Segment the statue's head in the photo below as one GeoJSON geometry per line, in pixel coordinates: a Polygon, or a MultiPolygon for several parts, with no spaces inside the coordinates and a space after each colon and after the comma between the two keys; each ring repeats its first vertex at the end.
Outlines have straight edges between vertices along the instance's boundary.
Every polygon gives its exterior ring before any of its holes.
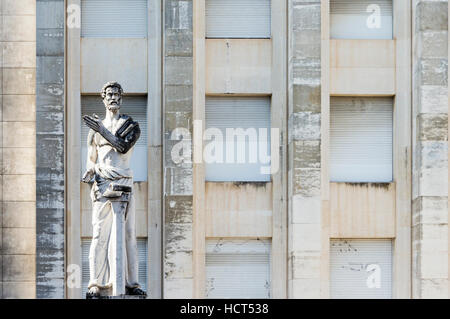
{"type": "Polygon", "coordinates": [[[115,112],[119,110],[122,102],[122,98],[123,90],[121,86],[118,82],[112,81],[113,82],[108,82],[103,86],[101,94],[103,101],[104,104],[107,110],[115,112]]]}

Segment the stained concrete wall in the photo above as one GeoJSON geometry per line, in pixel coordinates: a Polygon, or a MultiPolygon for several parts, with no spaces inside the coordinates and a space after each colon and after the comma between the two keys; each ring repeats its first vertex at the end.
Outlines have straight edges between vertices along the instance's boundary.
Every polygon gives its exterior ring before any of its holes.
{"type": "Polygon", "coordinates": [[[301,0],[290,0],[288,8],[288,38],[289,42],[288,53],[288,70],[289,74],[288,87],[288,190],[288,298],[320,298],[320,282],[321,228],[321,40],[321,0],[315,0],[305,1],[301,0]]]}
{"type": "Polygon", "coordinates": [[[52,1],[37,1],[36,40],[36,131],[35,139],[36,143],[36,298],[65,298],[64,274],[65,244],[64,216],[65,210],[65,189],[64,178],[65,174],[64,141],[64,95],[65,89],[64,82],[64,39],[65,9],[63,0],[56,0],[52,1]]]}
{"type": "Polygon", "coordinates": [[[412,274],[413,272],[412,293],[413,298],[448,298],[448,209],[447,205],[448,195],[448,1],[414,0],[413,5],[413,160],[413,236],[412,241],[413,253],[412,274]]]}
{"type": "MultiPolygon", "coordinates": [[[[193,28],[192,15],[193,10],[192,1],[166,0],[163,3],[163,125],[163,142],[164,216],[163,269],[163,298],[193,298],[193,256],[192,237],[193,227],[192,223],[193,187],[193,173],[192,158],[190,154],[185,153],[186,159],[178,163],[173,162],[171,154],[172,146],[180,142],[179,140],[171,140],[171,132],[177,128],[186,128],[192,137],[193,61],[193,28]]],[[[183,136],[187,142],[187,149],[191,149],[191,143],[188,136],[183,136]]]]}
{"type": "Polygon", "coordinates": [[[34,0],[1,0],[0,5],[0,162],[0,275],[0,298],[35,298],[36,257],[35,252],[35,103],[36,45],[35,28],[36,5],[34,0]]]}

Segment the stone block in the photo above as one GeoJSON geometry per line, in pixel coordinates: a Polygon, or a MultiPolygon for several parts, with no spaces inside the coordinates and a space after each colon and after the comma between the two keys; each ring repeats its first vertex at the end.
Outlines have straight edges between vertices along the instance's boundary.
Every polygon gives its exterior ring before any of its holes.
{"type": "Polygon", "coordinates": [[[164,58],[164,66],[165,64],[164,73],[164,85],[184,85],[189,86],[193,84],[193,61],[192,57],[171,57],[169,56],[164,58]]]}
{"type": "Polygon", "coordinates": [[[444,141],[448,140],[448,117],[446,113],[433,113],[431,114],[419,114],[417,118],[417,124],[418,136],[419,140],[424,141],[444,141]]]}
{"type": "Polygon", "coordinates": [[[35,15],[36,13],[36,1],[34,0],[0,0],[2,6],[1,8],[3,15],[35,15]]]}
{"type": "Polygon", "coordinates": [[[164,97],[165,101],[165,108],[166,112],[192,112],[193,106],[193,86],[175,86],[165,85],[165,93],[164,97]]]}
{"type": "Polygon", "coordinates": [[[36,186],[35,175],[3,175],[3,200],[8,201],[35,201],[36,197],[36,186]]]}
{"type": "Polygon", "coordinates": [[[175,30],[167,29],[164,35],[165,37],[165,52],[166,56],[192,56],[193,52],[193,44],[192,46],[193,37],[192,30],[186,29],[188,30],[175,30]]]}
{"type": "Polygon", "coordinates": [[[192,224],[170,223],[165,223],[165,258],[167,258],[174,254],[177,254],[181,252],[188,252],[192,251],[192,224]]]}
{"type": "Polygon", "coordinates": [[[166,32],[170,30],[192,30],[193,26],[192,18],[193,12],[193,5],[191,0],[169,0],[164,2],[165,6],[164,10],[165,14],[165,24],[164,28],[166,32]]]}
{"type": "Polygon", "coordinates": [[[416,29],[421,31],[434,30],[439,31],[448,29],[448,3],[443,1],[421,1],[417,4],[416,21],[416,29]]]}
{"type": "Polygon", "coordinates": [[[3,227],[10,228],[35,228],[36,224],[36,215],[35,202],[3,202],[3,217],[2,219],[3,227]]]}
{"type": "Polygon", "coordinates": [[[6,255],[14,254],[29,255],[34,255],[36,252],[36,234],[34,228],[3,228],[3,253],[6,255]]]}
{"type": "Polygon", "coordinates": [[[321,224],[290,224],[291,231],[289,235],[291,244],[289,247],[291,247],[293,251],[302,252],[320,252],[321,248],[321,224]]]}
{"type": "Polygon", "coordinates": [[[321,164],[321,152],[320,145],[321,147],[320,141],[295,141],[293,144],[293,149],[291,153],[293,153],[293,168],[320,168],[321,164]]]}
{"type": "Polygon", "coordinates": [[[426,299],[448,299],[448,279],[421,279],[420,282],[420,294],[419,298],[426,299]]]}
{"type": "Polygon", "coordinates": [[[64,85],[60,84],[36,84],[36,106],[39,111],[64,111],[64,85]]]}
{"type": "Polygon", "coordinates": [[[292,266],[291,264],[292,270],[292,279],[320,279],[320,271],[321,265],[320,258],[320,253],[312,254],[311,253],[293,252],[291,258],[292,266]]]}
{"type": "Polygon", "coordinates": [[[321,111],[321,89],[320,85],[293,85],[293,113],[301,112],[305,112],[320,113],[321,111]]]}
{"type": "Polygon", "coordinates": [[[167,281],[167,279],[174,279],[178,278],[180,279],[185,278],[189,278],[193,277],[192,263],[193,257],[192,251],[180,251],[175,253],[166,255],[164,261],[164,277],[167,281]]]}
{"type": "Polygon", "coordinates": [[[36,60],[37,64],[36,83],[43,84],[60,84],[64,83],[64,57],[54,56],[38,56],[36,60]]]}
{"type": "Polygon", "coordinates": [[[26,68],[28,69],[20,68],[3,68],[3,77],[2,81],[3,89],[3,94],[35,94],[35,76],[36,74],[35,69],[26,68]]]}
{"type": "Polygon", "coordinates": [[[3,255],[3,282],[21,282],[28,281],[30,282],[35,280],[36,272],[36,260],[35,255],[3,255]]]}
{"type": "Polygon", "coordinates": [[[165,180],[166,178],[165,189],[166,195],[193,195],[192,180],[193,176],[192,175],[192,168],[186,168],[188,169],[180,168],[165,168],[165,180]]]}
{"type": "Polygon", "coordinates": [[[292,208],[290,212],[291,216],[290,221],[295,224],[320,224],[321,220],[321,200],[320,196],[308,197],[303,196],[299,195],[294,195],[292,198],[292,208]]]}
{"type": "Polygon", "coordinates": [[[412,224],[413,226],[421,224],[448,224],[448,200],[444,197],[417,197],[413,202],[412,208],[413,216],[412,224]]]}
{"type": "Polygon", "coordinates": [[[39,56],[64,56],[64,30],[59,28],[51,28],[49,29],[39,29],[38,28],[36,38],[37,36],[36,53],[39,56]]]}
{"type": "Polygon", "coordinates": [[[3,148],[3,174],[24,174],[35,175],[35,158],[36,152],[34,148],[3,148]]]}
{"type": "Polygon", "coordinates": [[[302,195],[307,197],[316,196],[320,196],[321,178],[321,173],[320,169],[312,169],[294,168],[293,183],[293,193],[302,195]]]}
{"type": "MultiPolygon", "coordinates": [[[[56,252],[60,251],[62,253],[64,249],[64,242],[65,238],[64,231],[64,209],[50,208],[45,209],[37,208],[36,211],[36,230],[37,228],[36,246],[41,250],[51,250],[56,252]]],[[[43,257],[41,253],[39,257],[41,261],[43,257]]]]}
{"type": "Polygon", "coordinates": [[[3,50],[3,67],[9,68],[13,68],[17,67],[20,68],[34,68],[36,65],[36,42],[6,42],[2,44],[3,50]]]}
{"type": "Polygon", "coordinates": [[[3,29],[8,31],[0,34],[1,37],[0,40],[5,42],[12,41],[16,42],[20,41],[35,42],[36,40],[36,20],[35,16],[3,16],[3,29]]]}
{"type": "Polygon", "coordinates": [[[312,3],[294,3],[291,13],[292,15],[292,27],[293,31],[314,30],[320,30],[321,26],[321,7],[320,3],[310,2],[312,3]]]}
{"type": "Polygon", "coordinates": [[[319,140],[321,135],[321,131],[320,127],[321,123],[321,113],[303,112],[299,113],[294,113],[290,115],[288,124],[290,133],[289,136],[289,142],[293,141],[304,140],[319,140]]]}
{"type": "Polygon", "coordinates": [[[3,122],[3,146],[16,147],[34,148],[35,146],[36,133],[35,122],[3,122]]]}
{"type": "Polygon", "coordinates": [[[447,196],[448,192],[448,168],[424,168],[419,171],[419,175],[418,186],[419,187],[418,194],[420,196],[447,196]]]}
{"type": "Polygon", "coordinates": [[[448,58],[438,58],[436,59],[422,59],[420,62],[420,85],[439,85],[446,86],[448,82],[448,58]]]}
{"type": "Polygon", "coordinates": [[[418,106],[419,110],[417,111],[420,113],[446,113],[448,110],[448,92],[447,87],[439,85],[422,85],[419,89],[420,98],[420,102],[418,106]]]}
{"type": "Polygon", "coordinates": [[[36,125],[39,129],[39,134],[59,134],[64,135],[64,112],[36,112],[36,125]]]}
{"type": "Polygon", "coordinates": [[[37,6],[36,10],[36,14],[38,18],[36,26],[38,29],[45,28],[59,28],[63,29],[65,21],[65,6],[64,1],[45,1],[37,6]]]}
{"type": "Polygon", "coordinates": [[[3,282],[3,299],[32,299],[36,298],[36,286],[35,282],[3,282]]]}
{"type": "Polygon", "coordinates": [[[193,200],[192,196],[165,196],[165,223],[193,223],[193,207],[192,209],[193,200]]]}
{"type": "MultiPolygon", "coordinates": [[[[45,149],[47,152],[38,152],[37,155],[36,162],[39,169],[46,168],[52,169],[52,171],[56,171],[61,172],[64,168],[64,135],[38,135],[36,138],[36,145],[37,149],[45,149]]],[[[37,126],[37,133],[40,133],[40,128],[37,126]]]]}
{"type": "Polygon", "coordinates": [[[164,290],[163,295],[165,299],[189,299],[193,298],[193,278],[177,278],[175,279],[168,279],[164,280],[164,290]]]}
{"type": "Polygon", "coordinates": [[[291,285],[292,293],[289,297],[293,299],[320,299],[320,279],[315,278],[309,279],[311,278],[303,278],[301,279],[292,279],[288,284],[291,285]]]}
{"type": "Polygon", "coordinates": [[[432,31],[424,31],[419,34],[419,50],[418,56],[425,58],[442,58],[448,56],[448,31],[438,31],[440,32],[432,31]]]}
{"type": "Polygon", "coordinates": [[[18,122],[31,121],[31,122],[35,121],[36,101],[35,95],[3,95],[3,120],[11,122],[18,121],[18,122]]]}

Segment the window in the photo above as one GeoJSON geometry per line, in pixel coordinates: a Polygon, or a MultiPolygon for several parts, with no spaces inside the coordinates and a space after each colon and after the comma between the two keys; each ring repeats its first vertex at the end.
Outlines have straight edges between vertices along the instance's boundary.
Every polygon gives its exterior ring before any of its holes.
{"type": "MultiPolygon", "coordinates": [[[[138,277],[139,283],[144,291],[147,291],[147,254],[147,238],[137,238],[138,262],[138,277]]],[[[91,243],[91,239],[82,239],[81,243],[82,247],[82,292],[87,291],[87,287],[89,282],[90,275],[89,274],[89,252],[91,243]]]]}
{"type": "Polygon", "coordinates": [[[378,98],[332,97],[330,101],[330,107],[331,111],[330,120],[330,180],[334,182],[392,182],[393,116],[393,98],[378,98]]]}
{"type": "Polygon", "coordinates": [[[334,39],[393,39],[393,5],[392,0],[330,0],[330,36],[334,39]]]}
{"type": "Polygon", "coordinates": [[[331,298],[365,298],[369,299],[384,298],[392,298],[392,241],[387,239],[348,240],[340,239],[338,240],[331,240],[330,258],[331,280],[331,298]]]}
{"type": "Polygon", "coordinates": [[[271,246],[270,241],[253,239],[245,240],[233,240],[229,239],[225,240],[208,240],[206,244],[206,298],[270,298],[270,252],[271,246]]]}
{"type": "MultiPolygon", "coordinates": [[[[120,112],[131,116],[133,120],[138,122],[141,130],[141,135],[134,147],[130,165],[134,175],[134,181],[147,181],[147,100],[147,96],[124,96],[120,112]]],[[[105,114],[105,107],[100,97],[96,96],[82,96],[81,101],[81,111],[82,115],[91,115],[95,112],[99,117],[104,118],[105,114]]],[[[87,146],[87,138],[89,129],[82,120],[81,127],[81,164],[82,174],[84,173],[86,168],[87,146]]]]}
{"type": "Polygon", "coordinates": [[[147,0],[81,0],[81,7],[82,16],[81,23],[81,37],[100,38],[143,38],[147,37],[147,0]]]}
{"type": "Polygon", "coordinates": [[[271,9],[270,0],[206,0],[206,38],[270,38],[271,34],[271,9]]]}
{"type": "Polygon", "coordinates": [[[206,180],[219,182],[224,181],[270,181],[270,97],[206,97],[205,111],[206,122],[204,155],[206,180]]]}

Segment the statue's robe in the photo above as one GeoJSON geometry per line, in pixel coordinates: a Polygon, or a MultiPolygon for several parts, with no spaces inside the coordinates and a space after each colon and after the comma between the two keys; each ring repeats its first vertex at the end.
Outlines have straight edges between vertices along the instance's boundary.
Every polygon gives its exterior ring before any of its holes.
{"type": "MultiPolygon", "coordinates": [[[[95,286],[102,288],[110,288],[112,285],[112,279],[110,275],[110,262],[114,257],[114,253],[112,250],[112,229],[114,213],[125,214],[125,236],[126,264],[125,275],[126,287],[132,288],[140,286],[138,282],[138,265],[137,248],[135,226],[135,211],[134,194],[133,190],[126,206],[126,211],[122,211],[121,204],[110,192],[111,184],[121,186],[130,186],[132,191],[133,184],[132,172],[130,168],[113,167],[102,162],[101,157],[127,156],[128,160],[133,150],[133,147],[125,154],[118,153],[99,133],[95,133],[94,142],[99,154],[99,161],[95,165],[95,177],[91,192],[92,206],[92,216],[93,236],[89,256],[90,278],[88,288],[95,286]]],[[[121,115],[119,123],[115,129],[111,131],[114,135],[129,116],[121,115]]]]}

